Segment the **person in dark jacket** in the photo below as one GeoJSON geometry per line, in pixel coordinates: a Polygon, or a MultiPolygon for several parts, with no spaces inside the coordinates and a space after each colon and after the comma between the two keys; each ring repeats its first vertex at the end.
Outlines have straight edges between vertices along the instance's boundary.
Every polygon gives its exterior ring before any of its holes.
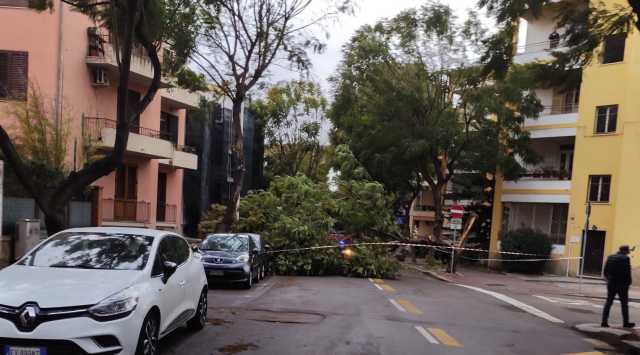
{"type": "Polygon", "coordinates": [[[624,245],[619,248],[618,253],[608,256],[604,270],[604,275],[607,282],[607,299],[604,307],[601,326],[608,327],[608,321],[610,310],[616,295],[618,295],[621,305],[623,320],[623,327],[627,328],[631,328],[635,327],[635,323],[629,323],[628,298],[628,294],[629,288],[632,282],[631,277],[631,270],[630,259],[628,255],[630,252],[629,246],[624,245]]]}

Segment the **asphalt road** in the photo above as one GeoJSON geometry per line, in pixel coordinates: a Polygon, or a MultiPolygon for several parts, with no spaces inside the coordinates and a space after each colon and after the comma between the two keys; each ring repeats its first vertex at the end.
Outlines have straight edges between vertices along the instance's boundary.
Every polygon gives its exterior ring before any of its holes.
{"type": "MultiPolygon", "coordinates": [[[[437,281],[416,273],[407,273],[399,280],[374,280],[334,277],[271,277],[257,285],[251,291],[226,287],[210,289],[209,298],[209,326],[194,334],[183,328],[162,341],[163,354],[312,354],[537,354],[603,354],[596,351],[593,342],[571,328],[572,321],[563,321],[561,316],[574,314],[559,303],[528,295],[527,301],[535,301],[539,314],[520,304],[483,292],[437,281]],[[568,313],[557,316],[557,310],[568,313]]],[[[594,316],[589,313],[577,313],[583,316],[594,316]]]]}

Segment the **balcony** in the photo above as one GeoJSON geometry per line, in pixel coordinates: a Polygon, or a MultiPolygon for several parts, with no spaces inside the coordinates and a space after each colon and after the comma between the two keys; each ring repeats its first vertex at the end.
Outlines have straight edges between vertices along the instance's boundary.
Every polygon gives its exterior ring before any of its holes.
{"type": "Polygon", "coordinates": [[[177,220],[177,206],[170,204],[158,204],[156,212],[156,221],[160,223],[171,224],[175,224],[177,220]]]}
{"type": "MultiPolygon", "coordinates": [[[[127,152],[131,154],[151,159],[160,159],[160,163],[166,165],[177,168],[197,170],[197,156],[194,149],[190,147],[178,145],[173,142],[178,139],[172,134],[138,126],[130,126],[130,132],[127,147],[127,152]]],[[[117,122],[108,118],[85,117],[83,123],[83,135],[91,140],[96,146],[97,150],[105,150],[112,149],[115,145],[116,128],[117,122]]]]}
{"type": "Polygon", "coordinates": [[[539,170],[532,170],[521,175],[518,180],[508,181],[504,180],[502,202],[522,202],[545,203],[569,203],[571,188],[571,172],[560,170],[555,171],[538,169],[539,170]]]}
{"type": "Polygon", "coordinates": [[[130,223],[143,224],[149,223],[149,219],[150,203],[142,201],[122,199],[103,199],[101,202],[102,222],[130,223]]]}
{"type": "Polygon", "coordinates": [[[569,48],[562,43],[553,41],[541,41],[543,42],[530,43],[522,46],[518,46],[513,60],[515,64],[525,64],[537,61],[550,61],[554,59],[552,52],[557,51],[565,51],[569,48]]]}
{"type": "MultiPolygon", "coordinates": [[[[92,68],[103,68],[109,72],[117,75],[119,68],[115,50],[112,39],[110,35],[101,33],[94,27],[90,27],[87,32],[88,34],[88,40],[87,55],[85,59],[86,64],[92,68]]],[[[141,46],[135,46],[132,51],[130,71],[132,82],[149,85],[153,79],[154,69],[150,60],[141,46]]],[[[169,87],[169,83],[164,78],[161,82],[161,87],[169,87]]]]}
{"type": "Polygon", "coordinates": [[[579,103],[574,104],[556,105],[545,106],[537,119],[526,119],[523,126],[530,132],[531,138],[572,137],[576,135],[576,126],[578,119],[578,115],[579,103]]]}
{"type": "Polygon", "coordinates": [[[175,109],[195,109],[199,108],[200,100],[201,95],[197,93],[192,93],[185,89],[177,87],[171,87],[173,88],[162,89],[160,92],[162,99],[171,107],[175,109]]]}

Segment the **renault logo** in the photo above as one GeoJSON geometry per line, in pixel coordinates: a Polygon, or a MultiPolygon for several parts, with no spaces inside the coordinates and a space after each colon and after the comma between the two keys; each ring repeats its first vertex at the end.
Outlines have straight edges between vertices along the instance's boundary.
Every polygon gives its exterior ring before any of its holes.
{"type": "Polygon", "coordinates": [[[18,315],[18,322],[21,327],[27,329],[33,329],[38,317],[40,310],[38,306],[30,304],[31,305],[25,305],[20,311],[18,315]]]}

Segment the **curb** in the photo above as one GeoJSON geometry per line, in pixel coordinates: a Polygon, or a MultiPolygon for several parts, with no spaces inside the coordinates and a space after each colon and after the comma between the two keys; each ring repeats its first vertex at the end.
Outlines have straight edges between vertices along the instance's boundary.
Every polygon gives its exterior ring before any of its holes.
{"type": "Polygon", "coordinates": [[[430,270],[426,270],[416,266],[404,264],[404,266],[408,267],[420,272],[425,275],[429,276],[440,281],[441,281],[449,283],[453,283],[454,282],[450,279],[442,275],[437,272],[430,270]]]}
{"type": "Polygon", "coordinates": [[[575,324],[572,328],[577,331],[590,337],[598,339],[621,350],[626,354],[640,354],[640,347],[638,346],[637,333],[631,330],[614,328],[602,328],[597,324],[575,324]]]}
{"type": "MultiPolygon", "coordinates": [[[[588,295],[576,293],[567,293],[563,295],[584,298],[589,298],[593,299],[606,300],[607,298],[606,296],[588,295]]],[[[633,302],[640,303],[640,298],[635,298],[629,297],[629,302],[633,302]]]]}

